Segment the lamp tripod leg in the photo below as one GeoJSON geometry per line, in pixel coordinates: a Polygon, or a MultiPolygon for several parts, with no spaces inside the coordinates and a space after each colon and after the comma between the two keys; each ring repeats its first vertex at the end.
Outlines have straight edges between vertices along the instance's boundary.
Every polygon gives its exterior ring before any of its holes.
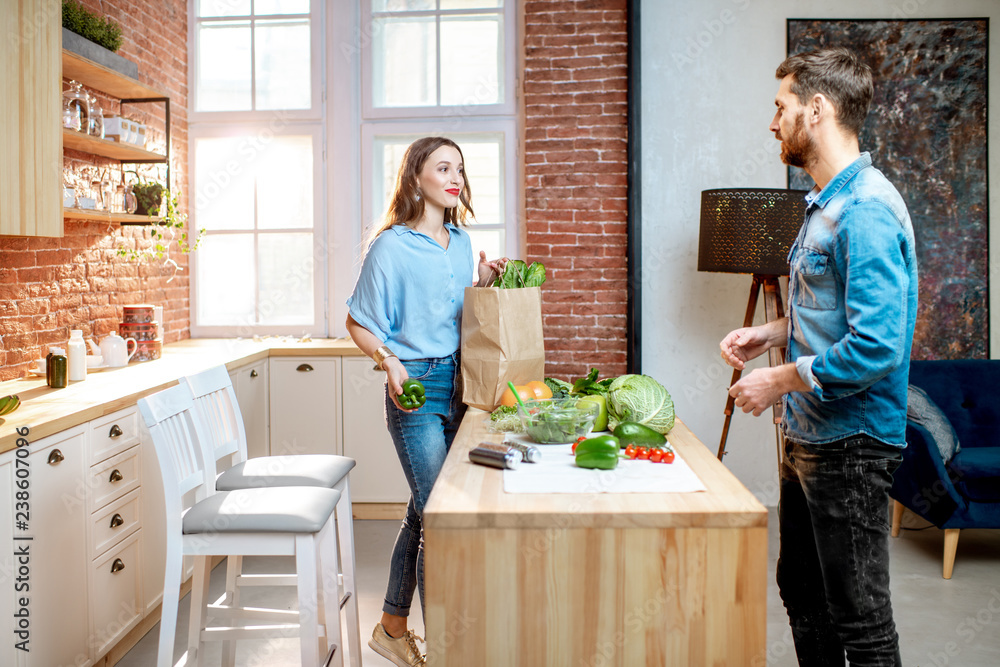
{"type": "MultiPolygon", "coordinates": [[[[753,274],[743,326],[744,328],[752,326],[760,291],[763,283],[762,276],[753,274]]],[[[725,418],[717,455],[721,462],[725,453],[725,446],[733,413],[735,397],[728,395],[724,412],[725,418]]],[[[735,368],[731,380],[730,387],[740,379],[742,371],[735,368]]]]}

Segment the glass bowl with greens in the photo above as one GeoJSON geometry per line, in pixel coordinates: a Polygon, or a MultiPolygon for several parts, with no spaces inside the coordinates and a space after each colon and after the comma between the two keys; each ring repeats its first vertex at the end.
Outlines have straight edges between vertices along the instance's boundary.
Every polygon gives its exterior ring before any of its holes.
{"type": "Polygon", "coordinates": [[[525,409],[518,409],[518,414],[525,430],[532,439],[541,444],[573,443],[578,437],[588,435],[599,415],[599,407],[596,402],[582,401],[577,397],[537,399],[525,401],[525,409]]]}

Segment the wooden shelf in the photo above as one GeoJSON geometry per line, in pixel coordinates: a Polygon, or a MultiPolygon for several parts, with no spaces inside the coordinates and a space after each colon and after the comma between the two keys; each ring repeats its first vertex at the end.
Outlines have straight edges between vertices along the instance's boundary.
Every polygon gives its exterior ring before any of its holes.
{"type": "Polygon", "coordinates": [[[77,150],[125,162],[150,161],[165,163],[167,159],[164,155],[143,149],[133,145],[116,142],[87,135],[67,128],[63,128],[63,147],[77,150]]]}
{"type": "Polygon", "coordinates": [[[66,219],[73,219],[93,221],[103,221],[137,225],[147,224],[151,224],[162,221],[162,218],[149,216],[105,211],[101,210],[72,208],[64,207],[62,216],[66,219]]]}
{"type": "Polygon", "coordinates": [[[169,97],[165,93],[76,54],[63,49],[62,54],[62,77],[78,81],[86,86],[100,90],[114,97],[127,99],[169,97]]]}

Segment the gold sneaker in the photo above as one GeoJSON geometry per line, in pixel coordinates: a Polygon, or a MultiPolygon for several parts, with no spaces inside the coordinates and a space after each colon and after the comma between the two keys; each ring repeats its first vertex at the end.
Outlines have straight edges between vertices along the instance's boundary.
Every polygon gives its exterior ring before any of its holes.
{"type": "Polygon", "coordinates": [[[400,667],[411,667],[422,666],[426,664],[426,656],[418,649],[416,641],[425,641],[414,633],[408,629],[402,637],[394,638],[388,635],[381,623],[377,623],[373,631],[372,638],[367,642],[374,651],[400,667]]]}

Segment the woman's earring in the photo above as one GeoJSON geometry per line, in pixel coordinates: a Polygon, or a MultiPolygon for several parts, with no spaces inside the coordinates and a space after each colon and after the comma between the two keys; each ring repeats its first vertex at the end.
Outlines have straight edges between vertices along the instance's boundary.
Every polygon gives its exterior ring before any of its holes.
{"type": "Polygon", "coordinates": [[[421,195],[419,191],[417,191],[415,197],[416,201],[418,201],[418,203],[421,199],[421,195]]]}

